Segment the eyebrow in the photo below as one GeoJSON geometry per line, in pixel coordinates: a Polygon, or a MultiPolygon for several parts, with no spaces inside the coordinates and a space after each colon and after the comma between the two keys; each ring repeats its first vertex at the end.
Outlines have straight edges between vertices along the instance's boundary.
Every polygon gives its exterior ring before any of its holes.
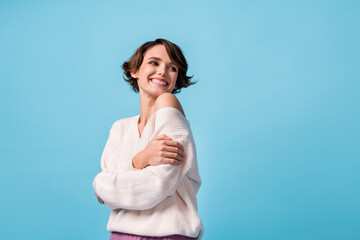
{"type": "MultiPolygon", "coordinates": [[[[155,59],[156,60],[161,61],[161,58],[155,57],[149,57],[148,60],[151,59],[155,59]]],[[[173,62],[170,62],[170,64],[172,64],[176,66],[173,62]]]]}

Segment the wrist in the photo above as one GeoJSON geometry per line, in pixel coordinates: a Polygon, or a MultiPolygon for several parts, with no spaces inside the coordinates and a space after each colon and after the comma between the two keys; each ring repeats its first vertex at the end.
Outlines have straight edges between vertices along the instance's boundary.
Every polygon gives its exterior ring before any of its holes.
{"type": "Polygon", "coordinates": [[[134,156],[132,160],[132,166],[137,169],[142,169],[146,167],[147,165],[142,159],[140,155],[140,152],[134,156]]]}

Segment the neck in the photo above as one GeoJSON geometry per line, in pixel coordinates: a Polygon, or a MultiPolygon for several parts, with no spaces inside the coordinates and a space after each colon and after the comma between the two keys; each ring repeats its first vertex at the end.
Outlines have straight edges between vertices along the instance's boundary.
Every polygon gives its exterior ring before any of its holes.
{"type": "Polygon", "coordinates": [[[155,96],[151,96],[145,93],[140,90],[139,94],[140,96],[140,115],[138,124],[141,127],[145,126],[150,117],[152,116],[155,111],[155,107],[154,109],[156,98],[153,97],[155,96]]]}

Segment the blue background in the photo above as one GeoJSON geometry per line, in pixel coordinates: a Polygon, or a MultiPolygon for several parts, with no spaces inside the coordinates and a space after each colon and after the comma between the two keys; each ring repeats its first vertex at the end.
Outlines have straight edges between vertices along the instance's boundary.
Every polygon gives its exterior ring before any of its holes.
{"type": "Polygon", "coordinates": [[[204,239],[275,239],[360,239],[360,200],[359,183],[360,153],[359,40],[360,1],[221,1],[52,1],[0,1],[0,70],[1,168],[0,172],[1,198],[0,239],[108,239],[110,235],[106,230],[110,210],[98,204],[92,189],[92,180],[100,170],[100,159],[112,123],[118,119],[140,114],[139,97],[122,78],[121,64],[143,43],[161,37],[178,44],[184,52],[189,64],[189,73],[199,82],[177,95],[190,122],[197,148],[199,168],[203,183],[198,194],[199,213],[205,227],[204,239]]]}

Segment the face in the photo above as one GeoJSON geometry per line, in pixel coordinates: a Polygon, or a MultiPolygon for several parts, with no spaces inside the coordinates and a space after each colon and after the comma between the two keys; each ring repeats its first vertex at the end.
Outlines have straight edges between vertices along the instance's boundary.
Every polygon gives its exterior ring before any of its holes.
{"type": "Polygon", "coordinates": [[[176,82],[178,74],[178,69],[175,65],[171,60],[167,53],[165,46],[161,45],[155,45],[146,51],[141,65],[137,72],[131,73],[132,77],[137,78],[140,93],[145,93],[150,95],[156,97],[165,92],[171,92],[175,87],[176,82]]]}

